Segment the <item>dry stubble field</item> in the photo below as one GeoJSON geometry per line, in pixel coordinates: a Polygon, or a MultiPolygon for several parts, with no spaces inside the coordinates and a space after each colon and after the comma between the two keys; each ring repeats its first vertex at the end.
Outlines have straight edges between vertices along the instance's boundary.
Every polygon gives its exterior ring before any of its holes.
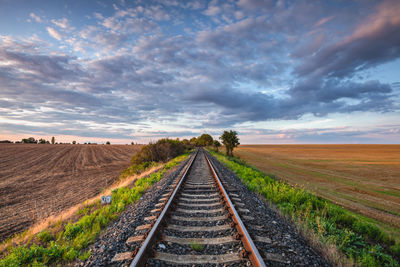
{"type": "Polygon", "coordinates": [[[380,225],[400,239],[400,145],[241,145],[233,152],[265,173],[274,175],[278,178],[295,185],[300,185],[320,196],[351,210],[378,221],[380,225]]]}
{"type": "Polygon", "coordinates": [[[124,145],[60,145],[38,144],[0,144],[0,241],[11,234],[22,231],[33,224],[51,215],[55,214],[97,195],[105,188],[111,185],[119,176],[124,168],[128,167],[132,155],[139,150],[140,146],[124,145]]]}

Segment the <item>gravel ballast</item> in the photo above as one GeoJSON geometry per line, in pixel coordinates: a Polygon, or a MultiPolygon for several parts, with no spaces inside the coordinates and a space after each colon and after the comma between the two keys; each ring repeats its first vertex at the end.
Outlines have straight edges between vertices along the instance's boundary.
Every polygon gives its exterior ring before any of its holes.
{"type": "Polygon", "coordinates": [[[270,261],[266,260],[266,265],[277,266],[330,266],[326,259],[313,249],[301,235],[296,231],[294,227],[267,205],[264,199],[247,188],[233,172],[226,167],[214,157],[208,154],[215,168],[218,175],[223,182],[230,187],[226,186],[228,192],[233,189],[234,193],[238,195],[242,202],[246,204],[245,208],[250,211],[249,215],[255,219],[249,221],[243,220],[253,240],[255,235],[271,238],[271,243],[256,242],[257,247],[263,256],[269,253],[278,254],[282,256],[282,262],[276,261],[270,261]]]}
{"type": "MultiPolygon", "coordinates": [[[[271,241],[265,242],[254,241],[256,245],[268,266],[329,266],[328,262],[308,244],[302,236],[283,218],[270,208],[262,198],[245,187],[236,175],[216,159],[208,154],[220,178],[226,186],[226,190],[230,196],[237,200],[236,207],[252,238],[261,237],[271,241]],[[240,203],[246,203],[242,210],[238,209],[240,203]]],[[[170,190],[169,186],[182,171],[189,159],[187,159],[168,173],[157,183],[142,196],[141,200],[127,208],[116,221],[110,224],[104,232],[99,236],[94,244],[90,246],[91,255],[87,261],[75,263],[79,266],[129,266],[130,260],[115,262],[111,261],[117,253],[130,252],[134,251],[141,243],[125,244],[128,238],[135,235],[143,234],[145,230],[140,233],[134,229],[138,226],[146,224],[144,218],[153,215],[151,212],[155,207],[162,195],[170,190]]],[[[162,241],[157,243],[155,250],[162,252],[188,254],[199,254],[189,250],[187,246],[162,241]]],[[[234,234],[235,230],[226,230],[208,233],[204,235],[185,233],[164,228],[163,233],[170,236],[185,237],[216,237],[234,234]]],[[[203,252],[210,254],[218,254],[218,250],[237,251],[241,250],[241,242],[216,245],[206,245],[203,252]]],[[[181,223],[183,222],[170,219],[168,223],[185,226],[192,226],[203,225],[212,226],[212,223],[197,224],[192,222],[181,223]]],[[[171,266],[162,262],[149,260],[149,266],[171,266]]],[[[195,216],[202,216],[202,213],[194,214],[180,213],[175,211],[174,215],[190,217],[195,216]]],[[[231,223],[229,219],[216,224],[231,223]]],[[[194,207],[193,210],[199,209],[206,210],[208,208],[198,208],[194,207]]],[[[225,266],[237,266],[237,264],[228,264],[225,266]]],[[[203,194],[208,194],[206,189],[203,194]]],[[[224,215],[218,213],[214,215],[224,215]]]]}
{"type": "Polygon", "coordinates": [[[128,262],[111,263],[111,261],[115,254],[122,252],[132,251],[136,248],[135,244],[131,245],[126,244],[126,240],[133,235],[134,235],[136,227],[144,224],[144,218],[151,215],[151,211],[158,202],[161,195],[167,192],[169,186],[175,178],[179,175],[189,159],[187,159],[171,170],[167,172],[161,180],[153,185],[141,198],[138,202],[130,206],[123,212],[121,214],[118,219],[111,223],[107,228],[97,239],[94,244],[90,246],[91,256],[84,262],[80,262],[76,263],[76,266],[121,266],[121,264],[127,264],[128,262]]]}

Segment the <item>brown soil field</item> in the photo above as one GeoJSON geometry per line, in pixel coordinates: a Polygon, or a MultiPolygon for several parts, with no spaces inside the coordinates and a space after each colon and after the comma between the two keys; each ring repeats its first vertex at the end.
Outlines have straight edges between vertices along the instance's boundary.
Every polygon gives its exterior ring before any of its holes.
{"type": "Polygon", "coordinates": [[[129,166],[131,157],[139,150],[140,146],[124,145],[60,145],[38,144],[0,144],[0,241],[15,233],[20,232],[51,215],[58,214],[64,210],[95,196],[116,181],[123,169],[129,166]]]}
{"type": "Polygon", "coordinates": [[[288,182],[294,185],[299,185],[320,196],[353,211],[378,221],[380,225],[399,237],[400,234],[400,145],[242,145],[235,149],[234,154],[240,157],[267,174],[273,175],[277,178],[288,182]]]}

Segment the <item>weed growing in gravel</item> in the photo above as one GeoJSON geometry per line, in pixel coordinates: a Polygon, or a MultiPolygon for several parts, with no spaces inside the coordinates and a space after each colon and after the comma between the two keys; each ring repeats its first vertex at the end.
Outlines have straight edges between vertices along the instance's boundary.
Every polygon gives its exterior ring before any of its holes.
{"type": "Polygon", "coordinates": [[[368,222],[363,217],[353,213],[301,189],[271,178],[260,171],[248,165],[243,161],[237,158],[227,157],[219,153],[212,152],[210,153],[236,174],[250,190],[257,192],[276,205],[284,214],[288,215],[296,221],[304,225],[318,236],[323,243],[333,244],[350,259],[363,266],[400,266],[396,258],[400,258],[400,247],[392,238],[382,231],[376,226],[368,222]]]}
{"type": "Polygon", "coordinates": [[[117,218],[120,213],[130,204],[138,201],[145,191],[162,178],[167,171],[187,158],[188,153],[177,157],[165,164],[164,168],[146,177],[137,180],[133,188],[123,187],[117,189],[112,192],[112,201],[111,205],[103,206],[97,201],[97,208],[90,213],[85,206],[83,211],[77,213],[84,214],[77,222],[68,222],[61,231],[58,232],[55,236],[46,230],[43,231],[36,236],[40,244],[23,245],[16,247],[10,247],[6,256],[0,260],[0,267],[13,266],[39,266],[54,265],[61,262],[70,262],[78,258],[84,260],[90,256],[90,252],[85,250],[88,245],[94,242],[96,238],[109,222],[117,218]]]}
{"type": "Polygon", "coordinates": [[[192,242],[191,244],[190,242],[190,247],[195,251],[199,252],[203,250],[203,245],[201,244],[196,243],[192,242]]]}

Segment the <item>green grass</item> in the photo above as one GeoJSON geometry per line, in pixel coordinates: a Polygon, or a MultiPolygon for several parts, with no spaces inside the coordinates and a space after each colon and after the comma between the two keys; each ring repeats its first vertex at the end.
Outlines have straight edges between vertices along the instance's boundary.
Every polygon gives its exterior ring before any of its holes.
{"type": "Polygon", "coordinates": [[[190,243],[190,247],[195,251],[199,252],[203,250],[203,248],[204,248],[202,244],[194,243],[190,243]]]}
{"type": "Polygon", "coordinates": [[[121,176],[120,174],[119,180],[123,180],[123,179],[136,174],[139,174],[145,170],[157,165],[157,163],[155,162],[143,162],[145,163],[137,164],[133,164],[128,167],[122,171],[121,176]]]}
{"type": "Polygon", "coordinates": [[[231,170],[236,173],[245,185],[251,190],[259,193],[278,207],[282,212],[293,220],[314,233],[322,243],[329,244],[333,244],[352,261],[362,266],[400,266],[397,260],[400,256],[400,245],[390,236],[375,225],[361,216],[344,209],[301,188],[291,186],[287,183],[273,179],[255,168],[248,165],[244,161],[237,158],[229,158],[219,153],[212,152],[210,153],[231,170]]]}
{"type": "Polygon", "coordinates": [[[118,216],[128,205],[138,201],[145,191],[162,178],[167,171],[187,158],[188,154],[184,154],[166,163],[163,169],[146,177],[136,180],[134,188],[122,187],[117,189],[112,192],[112,204],[105,206],[101,205],[99,200],[95,205],[97,206],[91,213],[87,206],[77,213],[83,215],[77,222],[68,222],[63,229],[55,234],[50,233],[47,229],[41,232],[35,237],[39,241],[32,244],[19,246],[10,248],[6,256],[0,260],[0,266],[44,266],[53,265],[70,262],[78,258],[84,260],[90,256],[90,252],[86,250],[89,244],[93,243],[102,230],[108,225],[110,221],[115,220],[118,216]]]}

